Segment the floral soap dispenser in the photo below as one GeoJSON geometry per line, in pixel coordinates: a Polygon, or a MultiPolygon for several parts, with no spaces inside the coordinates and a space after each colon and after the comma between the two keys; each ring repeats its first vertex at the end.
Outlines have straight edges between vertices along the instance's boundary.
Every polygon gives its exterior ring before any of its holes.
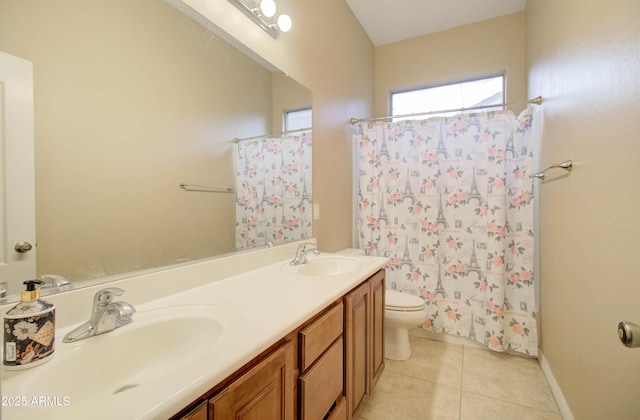
{"type": "Polygon", "coordinates": [[[21,302],[6,312],[4,319],[4,350],[3,363],[6,369],[13,370],[23,369],[36,366],[50,360],[54,352],[55,344],[55,308],[53,304],[40,299],[40,291],[36,285],[45,283],[39,280],[24,281],[27,289],[21,292],[21,302]]]}

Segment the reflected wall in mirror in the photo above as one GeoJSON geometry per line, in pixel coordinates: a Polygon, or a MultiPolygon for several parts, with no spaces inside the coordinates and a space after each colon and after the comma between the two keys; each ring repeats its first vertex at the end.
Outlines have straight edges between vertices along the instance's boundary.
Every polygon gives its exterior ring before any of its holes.
{"type": "Polygon", "coordinates": [[[260,65],[164,1],[152,0],[51,0],[0,0],[0,50],[34,63],[37,261],[37,275],[52,273],[64,276],[75,282],[235,252],[235,193],[186,192],[179,187],[179,182],[235,186],[233,139],[282,131],[283,110],[311,107],[311,93],[286,75],[260,65]]]}

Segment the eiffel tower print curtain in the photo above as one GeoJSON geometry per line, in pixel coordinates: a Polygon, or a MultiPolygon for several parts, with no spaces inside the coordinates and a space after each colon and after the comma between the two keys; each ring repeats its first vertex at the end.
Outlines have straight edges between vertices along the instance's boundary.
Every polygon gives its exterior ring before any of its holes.
{"type": "Polygon", "coordinates": [[[533,180],[527,176],[533,172],[533,111],[527,108],[518,118],[509,110],[414,121],[361,123],[358,128],[358,163],[359,182],[357,224],[357,245],[370,255],[390,257],[387,267],[387,287],[422,297],[426,304],[427,319],[421,327],[434,332],[455,334],[473,339],[496,351],[510,350],[537,356],[537,332],[535,320],[533,214],[533,180]]]}
{"type": "Polygon", "coordinates": [[[234,148],[236,180],[236,250],[253,248],[271,243],[275,244],[312,237],[311,198],[311,163],[312,137],[310,132],[295,136],[271,137],[262,139],[237,143],[234,148]]]}

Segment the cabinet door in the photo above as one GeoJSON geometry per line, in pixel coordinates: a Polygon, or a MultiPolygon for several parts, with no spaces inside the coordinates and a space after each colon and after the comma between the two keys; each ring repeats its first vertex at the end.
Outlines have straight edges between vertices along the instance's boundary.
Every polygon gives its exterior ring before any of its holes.
{"type": "Polygon", "coordinates": [[[371,351],[370,384],[369,393],[371,393],[384,369],[384,329],[385,307],[385,301],[384,297],[385,291],[385,272],[382,270],[375,274],[370,280],[371,294],[371,309],[372,313],[371,320],[371,351]]]}
{"type": "Polygon", "coordinates": [[[371,315],[370,283],[366,282],[345,296],[345,347],[346,381],[347,415],[348,419],[356,417],[367,397],[370,387],[370,362],[368,348],[370,344],[369,327],[371,315]]]}
{"type": "Polygon", "coordinates": [[[218,420],[234,419],[239,420],[283,420],[294,419],[293,392],[293,346],[291,342],[287,343],[275,350],[267,357],[224,389],[217,395],[209,400],[211,419],[218,420]]]}

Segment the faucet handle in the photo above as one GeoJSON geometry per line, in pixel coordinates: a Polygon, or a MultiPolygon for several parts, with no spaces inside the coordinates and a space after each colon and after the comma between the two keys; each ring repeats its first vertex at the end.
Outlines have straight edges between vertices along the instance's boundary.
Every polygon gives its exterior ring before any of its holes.
{"type": "Polygon", "coordinates": [[[316,247],[317,245],[314,243],[303,243],[298,245],[298,250],[304,251],[302,252],[306,251],[308,246],[312,247],[316,247]]]}
{"type": "Polygon", "coordinates": [[[125,291],[123,289],[112,287],[114,288],[106,288],[99,291],[95,294],[94,299],[94,309],[98,307],[102,307],[107,305],[113,301],[114,297],[122,295],[125,291]]]}
{"type": "Polygon", "coordinates": [[[133,321],[132,316],[136,311],[135,307],[130,304],[126,302],[116,302],[119,308],[119,313],[117,316],[117,325],[121,326],[129,323],[133,321]]]}

